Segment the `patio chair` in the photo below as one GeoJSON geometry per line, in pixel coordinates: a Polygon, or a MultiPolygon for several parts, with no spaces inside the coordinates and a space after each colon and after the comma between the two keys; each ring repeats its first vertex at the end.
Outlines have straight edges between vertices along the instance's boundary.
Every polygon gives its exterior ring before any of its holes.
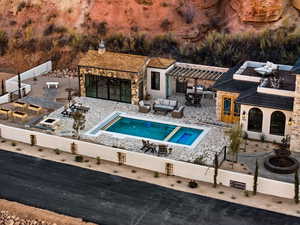
{"type": "Polygon", "coordinates": [[[150,144],[148,140],[142,140],[142,142],[143,146],[142,146],[141,150],[144,150],[149,148],[149,144],[150,144]]]}
{"type": "Polygon", "coordinates": [[[158,154],[158,156],[167,156],[168,154],[168,146],[166,145],[159,145],[158,154]]]}
{"type": "Polygon", "coordinates": [[[149,113],[151,109],[151,105],[145,104],[144,101],[140,101],[138,106],[139,108],[139,112],[144,113],[149,113]]]}
{"type": "Polygon", "coordinates": [[[184,106],[180,106],[180,107],[172,111],[171,116],[174,118],[182,118],[184,115],[184,106]]]}

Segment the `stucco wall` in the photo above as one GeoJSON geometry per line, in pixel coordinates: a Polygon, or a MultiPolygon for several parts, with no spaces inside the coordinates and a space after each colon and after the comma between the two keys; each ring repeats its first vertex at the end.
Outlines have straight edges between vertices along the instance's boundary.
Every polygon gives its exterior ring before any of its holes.
{"type": "Polygon", "coordinates": [[[292,126],[291,145],[291,150],[294,151],[300,152],[300,75],[297,75],[296,84],[295,96],[294,103],[293,115],[292,120],[293,118],[292,126]]]}
{"type": "MultiPolygon", "coordinates": [[[[30,144],[30,135],[35,135],[38,146],[49,148],[57,148],[66,152],[71,152],[71,144],[75,142],[77,149],[77,153],[83,155],[95,158],[97,157],[101,157],[101,159],[113,162],[118,162],[118,153],[124,153],[126,156],[125,164],[136,167],[159,172],[164,174],[165,172],[166,163],[171,163],[173,166],[173,175],[206,182],[212,183],[213,179],[214,169],[210,167],[197,165],[189,163],[167,159],[161,157],[157,157],[140,153],[132,152],[124,150],[86,142],[37,132],[8,126],[0,124],[1,137],[8,139],[22,142],[30,144]]],[[[293,199],[294,195],[294,185],[289,183],[282,182],[258,177],[258,192],[260,193],[293,199]]],[[[245,183],[247,190],[251,191],[253,186],[253,176],[245,174],[219,169],[217,180],[225,186],[230,186],[230,181],[232,180],[245,183]]]]}
{"type": "Polygon", "coordinates": [[[167,79],[166,75],[167,69],[164,69],[150,68],[151,67],[147,68],[147,94],[148,94],[153,98],[166,98],[167,96],[167,79]],[[151,72],[159,72],[160,74],[160,90],[155,90],[151,89],[151,72]]]}
{"type": "Polygon", "coordinates": [[[268,108],[245,105],[241,105],[241,116],[245,111],[245,118],[244,120],[242,115],[241,118],[241,124],[243,128],[243,130],[247,132],[249,138],[257,139],[259,140],[262,134],[264,134],[267,141],[275,141],[278,143],[280,143],[284,136],[272,135],[271,136],[270,132],[271,114],[276,111],[279,111],[284,113],[286,117],[285,131],[285,135],[290,135],[291,133],[291,126],[289,126],[288,121],[290,120],[288,119],[292,117],[292,112],[290,111],[279,110],[268,108]],[[257,108],[261,109],[263,113],[263,117],[262,132],[252,132],[247,130],[248,128],[248,117],[249,111],[253,108],[257,108]]]}

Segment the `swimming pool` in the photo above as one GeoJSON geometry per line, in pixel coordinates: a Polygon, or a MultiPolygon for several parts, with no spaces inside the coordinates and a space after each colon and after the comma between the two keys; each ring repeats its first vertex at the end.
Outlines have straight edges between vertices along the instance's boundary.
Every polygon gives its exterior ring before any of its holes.
{"type": "Polygon", "coordinates": [[[102,122],[92,129],[86,134],[96,136],[100,134],[100,132],[108,132],[116,134],[133,136],[138,138],[145,139],[149,139],[156,140],[161,142],[165,142],[177,144],[187,146],[191,146],[195,144],[205,133],[205,129],[198,128],[185,126],[179,124],[171,123],[167,123],[160,121],[155,121],[143,118],[130,117],[120,113],[115,113],[107,119],[102,122]]]}

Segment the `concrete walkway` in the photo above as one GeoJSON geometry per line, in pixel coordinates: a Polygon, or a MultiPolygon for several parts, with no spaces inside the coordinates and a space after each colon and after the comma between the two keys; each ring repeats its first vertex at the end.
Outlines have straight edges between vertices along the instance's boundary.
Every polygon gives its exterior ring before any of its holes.
{"type": "Polygon", "coordinates": [[[87,221],[91,221],[103,225],[165,225],[245,225],[296,225],[300,224],[299,218],[271,212],[192,194],[173,190],[155,185],[107,174],[27,156],[4,151],[0,151],[0,197],[10,200],[76,217],[80,217],[87,221]]]}

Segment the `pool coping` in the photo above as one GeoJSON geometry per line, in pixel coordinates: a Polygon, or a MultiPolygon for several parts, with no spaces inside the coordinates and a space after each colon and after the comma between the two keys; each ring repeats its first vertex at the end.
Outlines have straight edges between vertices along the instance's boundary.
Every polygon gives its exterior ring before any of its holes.
{"type": "Polygon", "coordinates": [[[152,142],[155,142],[167,145],[173,145],[187,148],[192,149],[196,147],[203,139],[208,133],[211,128],[202,126],[185,124],[182,124],[170,121],[166,121],[139,116],[136,116],[130,115],[126,113],[118,111],[113,112],[107,116],[96,125],[85,133],[85,135],[93,137],[97,137],[101,134],[107,134],[112,135],[112,137],[123,139],[127,137],[134,138],[140,140],[148,140],[152,142]],[[193,143],[192,145],[187,145],[164,141],[148,138],[135,136],[133,135],[124,134],[103,130],[101,129],[104,127],[112,120],[116,118],[118,116],[134,119],[160,123],[187,128],[202,130],[202,132],[193,143]],[[100,129],[97,133],[93,134],[90,133],[97,128],[99,129],[100,126],[100,129]]]}

